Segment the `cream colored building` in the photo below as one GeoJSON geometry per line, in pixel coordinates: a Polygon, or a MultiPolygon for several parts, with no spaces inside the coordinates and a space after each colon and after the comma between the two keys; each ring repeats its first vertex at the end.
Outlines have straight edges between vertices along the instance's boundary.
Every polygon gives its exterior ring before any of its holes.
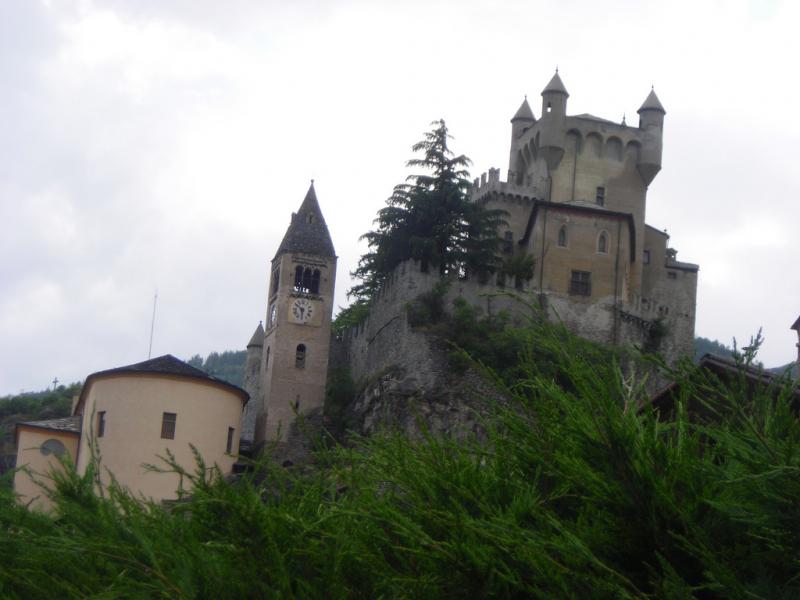
{"type": "MultiPolygon", "coordinates": [[[[191,472],[195,469],[194,446],[209,468],[218,467],[223,474],[230,473],[238,457],[242,410],[249,397],[244,390],[209,375],[167,354],[145,362],[95,373],[87,378],[69,421],[70,427],[57,432],[52,421],[21,423],[17,427],[18,466],[27,465],[38,473],[45,473],[56,464],[45,442],[51,439],[61,443],[80,474],[84,474],[94,455],[100,458],[100,481],[107,486],[112,476],[137,496],[158,501],[178,498],[180,490],[191,491],[176,473],[160,473],[149,470],[146,465],[167,466],[159,459],[171,453],[179,464],[191,472]]],[[[14,485],[24,503],[38,494],[40,486],[24,471],[19,471],[14,485]]],[[[37,500],[37,506],[47,508],[47,501],[37,500]]]]}

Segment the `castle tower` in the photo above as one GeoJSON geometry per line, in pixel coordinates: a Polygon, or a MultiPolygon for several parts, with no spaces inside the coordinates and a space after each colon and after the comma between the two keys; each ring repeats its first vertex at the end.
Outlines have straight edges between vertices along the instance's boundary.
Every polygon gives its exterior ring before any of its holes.
{"type": "Polygon", "coordinates": [[[241,438],[251,443],[254,439],[256,418],[258,413],[258,407],[261,396],[261,368],[265,331],[260,321],[247,346],[247,351],[243,386],[252,400],[246,404],[242,420],[241,438]]]}
{"type": "MultiPolygon", "coordinates": [[[[526,95],[521,105],[511,120],[512,132],[510,151],[509,170],[513,171],[515,167],[515,161],[517,154],[516,142],[528,128],[535,124],[536,120],[527,99],[526,95]]],[[[513,181],[517,174],[509,175],[509,181],[513,181]]]]}
{"type": "Polygon", "coordinates": [[[540,132],[539,151],[544,159],[550,172],[557,168],[565,152],[564,143],[564,124],[566,116],[566,106],[569,95],[557,71],[542,92],[542,113],[540,122],[541,128],[540,132]]]}
{"type": "Polygon", "coordinates": [[[637,168],[647,188],[661,168],[663,127],[665,111],[655,92],[652,88],[651,91],[642,105],[637,111],[640,116],[639,128],[644,132],[640,159],[637,168]]]}
{"type": "Polygon", "coordinates": [[[255,443],[280,439],[285,439],[297,415],[322,409],[324,404],[337,259],[330,235],[318,203],[313,181],[297,213],[292,214],[291,222],[272,262],[267,315],[261,363],[261,400],[255,425],[255,443]]]}

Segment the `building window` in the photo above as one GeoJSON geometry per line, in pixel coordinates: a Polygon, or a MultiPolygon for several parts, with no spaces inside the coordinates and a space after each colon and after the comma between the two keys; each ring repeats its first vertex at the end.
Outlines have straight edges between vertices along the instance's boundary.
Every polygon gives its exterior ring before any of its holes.
{"type": "Polygon", "coordinates": [[[649,265],[651,257],[650,252],[649,250],[644,250],[643,261],[644,265],[649,265]]]}
{"type": "Polygon", "coordinates": [[[504,234],[504,238],[502,247],[502,251],[507,254],[511,254],[513,251],[513,231],[506,231],[504,234]]]}
{"type": "Polygon", "coordinates": [[[571,273],[571,277],[569,291],[571,295],[591,296],[591,272],[578,271],[574,270],[571,273]]]}
{"type": "Polygon", "coordinates": [[[164,412],[162,418],[161,439],[174,439],[175,435],[176,423],[176,413],[164,412]]]}
{"type": "Polygon", "coordinates": [[[299,344],[296,349],[295,367],[300,369],[304,368],[305,364],[306,356],[306,346],[303,344],[299,344]]]}
{"type": "Polygon", "coordinates": [[[608,239],[607,233],[604,231],[599,234],[597,248],[598,253],[605,254],[607,253],[608,239]]]}
{"type": "Polygon", "coordinates": [[[265,369],[269,367],[270,353],[270,347],[268,346],[266,351],[265,360],[265,369]]]}
{"type": "Polygon", "coordinates": [[[232,453],[235,428],[229,427],[228,429],[226,447],[226,452],[228,455],[232,453]]]}
{"type": "Polygon", "coordinates": [[[563,247],[567,247],[567,229],[566,225],[562,225],[558,233],[558,246],[563,247]]]}
{"type": "Polygon", "coordinates": [[[605,200],[605,188],[600,186],[596,188],[596,203],[600,206],[604,206],[605,200]]]}
{"type": "Polygon", "coordinates": [[[97,437],[103,437],[105,432],[106,416],[106,411],[98,411],[97,414],[97,424],[96,428],[97,432],[97,437]]]}
{"type": "Polygon", "coordinates": [[[668,271],[667,273],[667,277],[670,279],[677,279],[677,273],[673,271],[668,271]]]}
{"type": "Polygon", "coordinates": [[[57,456],[61,456],[65,454],[66,449],[62,442],[56,439],[48,439],[39,448],[41,453],[45,456],[52,454],[57,456]]]}
{"type": "Polygon", "coordinates": [[[279,279],[280,269],[278,268],[273,271],[272,276],[272,294],[277,293],[279,285],[279,279]]]}

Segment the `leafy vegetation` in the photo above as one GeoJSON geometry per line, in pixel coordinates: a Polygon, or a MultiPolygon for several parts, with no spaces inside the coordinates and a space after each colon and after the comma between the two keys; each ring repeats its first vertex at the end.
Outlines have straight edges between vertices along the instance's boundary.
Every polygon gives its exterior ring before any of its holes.
{"type": "Polygon", "coordinates": [[[413,146],[412,150],[423,155],[408,161],[406,166],[423,169],[426,173],[408,176],[406,183],[396,185],[386,207],[379,211],[375,221],[377,228],[362,235],[370,249],[361,257],[358,268],[351,274],[361,281],[349,290],[348,295],[365,301],[371,298],[391,271],[404,260],[413,259],[420,261],[424,268],[436,268],[442,273],[482,276],[497,269],[500,265],[497,250],[502,241],[498,234],[498,227],[504,223],[505,211],[488,209],[468,200],[470,159],[463,155],[455,156],[449,147],[450,136],[444,120],[432,123],[433,129],[425,134],[424,139],[413,146]]]}
{"type": "Polygon", "coordinates": [[[623,376],[615,356],[533,316],[527,325],[515,329],[517,347],[513,385],[496,378],[509,400],[486,417],[487,443],[430,436],[417,443],[391,432],[318,451],[315,470],[283,469],[267,461],[234,484],[200,462],[195,472],[183,474],[194,482],[193,498],[167,508],[139,503],[114,486],[103,499],[93,494],[93,473],[80,477],[70,471],[57,481],[55,515],[29,514],[6,493],[0,500],[0,596],[7,598],[159,597],[456,598],[498,597],[567,598],[792,598],[800,597],[800,423],[792,408],[790,385],[765,387],[728,384],[697,372],[688,362],[673,373],[683,390],[673,421],[661,422],[650,410],[636,410],[646,395],[641,383],[623,376]],[[691,396],[720,409],[716,419],[701,425],[690,417],[686,402],[691,396]]]}

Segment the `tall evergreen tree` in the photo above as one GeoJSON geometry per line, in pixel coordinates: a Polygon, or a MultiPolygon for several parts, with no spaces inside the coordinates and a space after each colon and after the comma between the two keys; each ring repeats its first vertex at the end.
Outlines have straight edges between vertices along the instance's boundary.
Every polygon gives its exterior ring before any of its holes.
{"type": "Polygon", "coordinates": [[[369,251],[363,255],[356,270],[351,274],[362,281],[349,290],[349,294],[359,299],[368,299],[380,286],[388,274],[401,262],[408,259],[420,260],[424,267],[437,268],[442,274],[455,273],[462,275],[483,276],[496,270],[500,263],[497,252],[501,239],[498,235],[498,226],[505,224],[505,210],[490,210],[469,200],[468,192],[470,185],[468,167],[472,162],[464,155],[455,156],[448,146],[450,136],[444,120],[432,122],[433,129],[425,134],[424,139],[413,146],[412,150],[423,155],[408,161],[406,166],[424,169],[427,173],[408,176],[405,183],[396,186],[385,207],[379,211],[374,223],[378,226],[361,237],[368,242],[369,251]]]}

